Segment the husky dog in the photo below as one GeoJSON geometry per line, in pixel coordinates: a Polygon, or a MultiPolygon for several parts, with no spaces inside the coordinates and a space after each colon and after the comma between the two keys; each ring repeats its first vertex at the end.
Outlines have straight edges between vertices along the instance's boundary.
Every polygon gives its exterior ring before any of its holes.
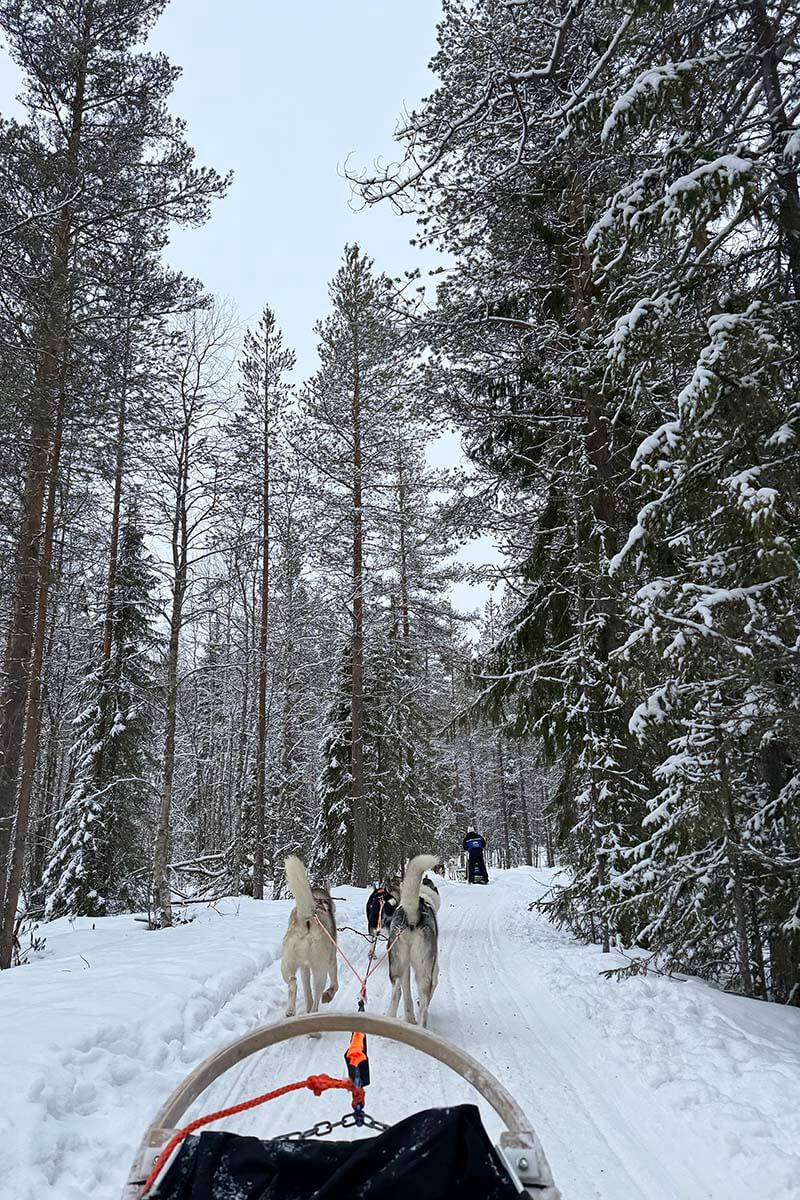
{"type": "Polygon", "coordinates": [[[290,915],[282,946],[281,972],[288,988],[287,1017],[295,1016],[297,995],[297,971],[301,973],[307,1012],[317,1012],[321,1003],[330,1003],[338,988],[335,907],[327,887],[311,887],[303,864],[299,858],[292,856],[285,860],[286,883],[297,904],[290,915]]]}
{"type": "Polygon", "coordinates": [[[389,880],[382,886],[376,887],[370,895],[366,904],[366,912],[369,936],[374,938],[380,930],[388,932],[391,920],[400,899],[400,879],[396,877],[389,880]]]}
{"type": "Polygon", "coordinates": [[[431,855],[418,855],[409,863],[401,886],[400,903],[394,914],[390,928],[389,971],[393,989],[388,1015],[396,1018],[402,991],[406,1020],[416,1024],[411,989],[411,970],[413,966],[420,1009],[420,1023],[427,1027],[428,1011],[432,996],[438,981],[438,928],[436,915],[440,905],[439,892],[423,882],[424,873],[438,863],[438,857],[431,855]]]}

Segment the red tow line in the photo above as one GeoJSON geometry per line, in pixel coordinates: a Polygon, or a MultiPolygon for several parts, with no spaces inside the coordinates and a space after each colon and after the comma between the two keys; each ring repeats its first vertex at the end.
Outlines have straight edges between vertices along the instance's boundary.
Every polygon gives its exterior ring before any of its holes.
{"type": "Polygon", "coordinates": [[[144,1184],[143,1197],[148,1193],[173,1151],[187,1135],[207,1124],[248,1110],[293,1091],[309,1088],[317,1097],[327,1090],[336,1089],[351,1091],[353,1097],[352,1104],[353,1109],[364,1104],[365,1096],[364,1089],[355,1085],[352,1080],[336,1078],[324,1074],[310,1076],[305,1080],[296,1082],[233,1106],[201,1117],[190,1123],[176,1132],[158,1156],[144,1184]]]}
{"type": "MultiPolygon", "coordinates": [[[[350,961],[336,940],[331,935],[316,913],[315,919],[335,949],[361,985],[360,996],[360,1002],[365,1004],[367,999],[367,982],[377,969],[388,957],[391,950],[404,930],[401,928],[390,943],[381,958],[375,962],[371,961],[374,955],[374,947],[370,958],[371,964],[363,978],[350,961]]],[[[378,929],[379,933],[382,921],[382,904],[378,929]]]]}

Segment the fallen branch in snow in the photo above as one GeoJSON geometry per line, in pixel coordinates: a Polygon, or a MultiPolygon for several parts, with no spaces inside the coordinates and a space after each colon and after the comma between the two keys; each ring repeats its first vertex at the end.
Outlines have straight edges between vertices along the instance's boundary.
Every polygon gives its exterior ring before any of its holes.
{"type": "Polygon", "coordinates": [[[624,979],[632,978],[640,975],[645,976],[650,973],[682,982],[687,982],[687,977],[671,972],[662,970],[652,964],[657,957],[657,953],[645,958],[632,958],[621,951],[615,951],[628,961],[628,966],[606,969],[599,973],[603,978],[612,979],[618,982],[624,979]]]}

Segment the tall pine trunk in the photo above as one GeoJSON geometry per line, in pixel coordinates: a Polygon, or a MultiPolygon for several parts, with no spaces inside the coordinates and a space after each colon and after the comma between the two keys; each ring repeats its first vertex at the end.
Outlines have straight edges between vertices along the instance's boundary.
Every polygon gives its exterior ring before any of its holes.
{"type": "Polygon", "coordinates": [[[510,830],[505,771],[505,766],[502,743],[502,737],[498,736],[496,745],[497,749],[497,769],[498,791],[501,804],[501,809],[503,824],[504,865],[507,870],[511,867],[510,837],[510,830]]]}
{"type": "Polygon", "coordinates": [[[523,832],[525,861],[528,866],[533,866],[530,823],[526,792],[524,782],[523,762],[520,742],[518,740],[517,744],[520,808],[523,832]]]}
{"type": "Polygon", "coordinates": [[[368,884],[368,846],[366,808],[363,784],[363,638],[364,604],[361,413],[361,403],[358,349],[357,344],[354,348],[354,376],[352,405],[353,469],[352,488],[353,492],[352,599],[352,649],[351,716],[352,739],[351,772],[352,777],[351,790],[353,821],[353,866],[352,881],[354,886],[363,887],[368,884]]]}
{"type": "Polygon", "coordinates": [[[171,885],[169,875],[169,864],[172,801],[174,778],[179,680],[178,674],[180,639],[183,617],[183,609],[188,577],[188,530],[187,493],[189,473],[189,448],[190,432],[188,416],[184,422],[179,458],[175,506],[172,533],[172,551],[174,576],[167,662],[165,740],[162,785],[155,840],[153,871],[153,906],[162,928],[172,925],[171,885]]]}
{"type": "Polygon", "coordinates": [[[256,779],[254,812],[255,828],[253,882],[253,897],[259,899],[264,899],[264,848],[265,826],[266,762],[267,713],[266,697],[267,689],[267,657],[269,606],[270,495],[269,396],[265,393],[269,385],[265,382],[263,420],[262,475],[262,559],[260,589],[260,611],[258,657],[258,714],[256,760],[256,779]]]}
{"type": "MultiPolygon", "coordinates": [[[[4,685],[0,699],[0,897],[5,896],[6,909],[11,898],[8,893],[12,831],[19,784],[21,753],[29,709],[34,635],[41,592],[44,550],[40,538],[47,486],[48,465],[57,409],[63,400],[58,383],[66,352],[66,327],[70,288],[70,260],[74,243],[74,200],[65,203],[54,234],[50,289],[40,331],[43,346],[33,385],[28,459],[22,500],[20,525],[15,556],[15,577],[3,670],[4,685]]],[[[63,191],[66,196],[74,193],[82,141],[92,13],[92,3],[88,3],[81,49],[76,65],[75,92],[71,108],[63,191]]]]}
{"type": "MultiPolygon", "coordinates": [[[[111,527],[101,661],[101,679],[106,680],[111,669],[111,664],[117,605],[117,583],[122,493],[125,469],[127,395],[130,367],[130,317],[126,317],[123,368],[117,414],[115,464],[111,527]]],[[[101,692],[101,728],[93,764],[94,787],[98,790],[103,786],[104,770],[107,765],[104,761],[104,750],[109,719],[108,706],[108,690],[105,686],[101,692]]]]}
{"type": "Polygon", "coordinates": [[[42,709],[44,655],[46,640],[49,592],[53,550],[65,403],[66,363],[63,359],[49,474],[47,505],[43,533],[36,615],[31,650],[31,657],[23,731],[19,759],[19,773],[16,803],[16,814],[10,846],[0,936],[0,970],[9,967],[12,960],[17,909],[23,880],[31,801],[38,751],[42,709]]]}

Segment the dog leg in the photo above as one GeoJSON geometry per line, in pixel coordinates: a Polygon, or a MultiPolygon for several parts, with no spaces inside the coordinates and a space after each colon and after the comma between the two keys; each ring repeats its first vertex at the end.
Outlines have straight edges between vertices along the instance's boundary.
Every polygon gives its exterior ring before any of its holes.
{"type": "Polygon", "coordinates": [[[313,996],[311,986],[311,973],[308,966],[302,966],[301,972],[305,1002],[306,1012],[311,1012],[313,1007],[313,996]]]}
{"type": "MultiPolygon", "coordinates": [[[[307,1011],[315,1013],[319,1011],[320,1000],[327,976],[327,970],[325,965],[321,966],[316,964],[311,967],[311,981],[312,1001],[307,1011]]],[[[311,1033],[310,1037],[316,1039],[321,1037],[321,1033],[311,1033]]]]}
{"type": "Polygon", "coordinates": [[[309,1011],[318,1012],[322,995],[327,978],[327,968],[326,964],[315,964],[312,968],[312,976],[313,1008],[309,1011]]]}
{"type": "Polygon", "coordinates": [[[286,1016],[293,1017],[296,1013],[297,989],[297,978],[295,973],[287,982],[288,994],[286,1016]]]}
{"type": "Polygon", "coordinates": [[[328,977],[330,981],[330,985],[325,990],[322,995],[322,1003],[326,1004],[331,1002],[335,995],[338,989],[338,979],[337,956],[334,950],[328,969],[328,977]]]}
{"type": "Polygon", "coordinates": [[[414,1014],[412,990],[411,985],[411,970],[410,965],[405,968],[402,978],[402,990],[403,994],[405,1018],[409,1023],[416,1024],[416,1018],[414,1014]]]}
{"type": "Polygon", "coordinates": [[[396,1018],[398,1010],[402,985],[402,978],[398,977],[393,982],[393,988],[390,1003],[387,1014],[389,1017],[396,1018]]]}
{"type": "Polygon", "coordinates": [[[432,978],[424,979],[416,978],[417,988],[420,999],[420,1024],[425,1028],[427,1027],[429,1007],[432,995],[433,987],[433,982],[432,978]]]}

